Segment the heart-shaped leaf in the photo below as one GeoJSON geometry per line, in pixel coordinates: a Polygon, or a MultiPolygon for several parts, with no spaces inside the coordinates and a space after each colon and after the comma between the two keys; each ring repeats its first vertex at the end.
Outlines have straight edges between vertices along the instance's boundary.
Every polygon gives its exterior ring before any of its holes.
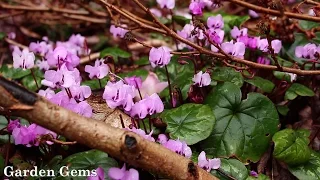
{"type": "Polygon", "coordinates": [[[285,99],[287,100],[291,100],[295,99],[298,95],[301,96],[313,96],[315,95],[313,91],[307,87],[301,84],[297,83],[293,83],[287,91],[286,91],[285,95],[285,99]]]}
{"type": "Polygon", "coordinates": [[[212,133],[202,144],[202,146],[207,153],[216,157],[227,157],[234,156],[238,157],[241,161],[245,161],[249,160],[255,162],[259,160],[262,155],[267,149],[272,136],[278,129],[279,120],[277,111],[274,105],[267,97],[257,93],[249,93],[247,99],[241,101],[241,92],[239,87],[231,83],[228,82],[218,85],[215,90],[206,98],[205,103],[209,105],[213,110],[217,121],[212,133]]]}
{"type": "Polygon", "coordinates": [[[247,179],[248,175],[248,171],[244,164],[238,160],[234,159],[223,159],[222,157],[221,161],[221,165],[219,169],[219,171],[215,170],[211,170],[211,172],[210,173],[214,175],[220,179],[221,180],[225,180],[223,179],[229,180],[231,176],[232,177],[235,179],[239,180],[243,180],[247,179]],[[229,177],[225,177],[228,175],[229,177]]]}
{"type": "Polygon", "coordinates": [[[232,68],[228,67],[216,67],[212,73],[212,77],[211,77],[213,80],[225,82],[231,82],[236,85],[240,87],[243,85],[243,77],[240,73],[236,71],[232,68]]]}
{"type": "Polygon", "coordinates": [[[260,78],[262,77],[255,76],[254,77],[250,79],[248,79],[244,80],[248,83],[257,87],[263,91],[269,93],[271,93],[275,86],[274,83],[266,79],[260,78]]]}
{"type": "Polygon", "coordinates": [[[319,180],[320,178],[320,153],[316,152],[312,152],[309,161],[301,165],[297,166],[289,166],[289,171],[300,180],[319,180]]]}
{"type": "Polygon", "coordinates": [[[285,162],[290,165],[296,165],[301,164],[308,161],[310,157],[311,151],[308,146],[309,142],[308,138],[310,134],[311,133],[307,130],[302,129],[295,131],[291,129],[285,129],[278,132],[273,136],[272,140],[274,141],[275,145],[273,153],[274,157],[280,160],[285,162]]]}
{"type": "Polygon", "coordinates": [[[207,138],[210,134],[212,130],[215,123],[215,118],[212,111],[210,107],[206,105],[196,104],[185,104],[177,108],[166,111],[161,115],[162,119],[167,123],[167,130],[170,134],[171,138],[175,139],[179,139],[185,141],[189,146],[196,143],[207,138]]]}

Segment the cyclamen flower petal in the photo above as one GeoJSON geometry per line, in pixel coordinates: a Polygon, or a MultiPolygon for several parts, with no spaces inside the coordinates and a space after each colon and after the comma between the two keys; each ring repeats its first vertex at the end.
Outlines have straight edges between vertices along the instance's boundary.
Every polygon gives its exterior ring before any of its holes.
{"type": "Polygon", "coordinates": [[[36,63],[36,64],[39,68],[41,70],[47,71],[50,67],[47,61],[45,60],[39,61],[41,60],[37,60],[36,63]]]}
{"type": "Polygon", "coordinates": [[[19,51],[13,51],[13,67],[17,69],[17,68],[21,68],[25,70],[26,69],[30,69],[34,66],[35,56],[33,52],[29,52],[29,50],[27,49],[23,49],[23,52],[22,50],[21,55],[19,51]]]}
{"type": "Polygon", "coordinates": [[[173,140],[171,139],[166,142],[167,143],[161,144],[165,147],[171,150],[172,151],[184,156],[188,158],[190,158],[192,154],[191,148],[183,141],[177,140],[173,140]]]}
{"type": "MultiPolygon", "coordinates": [[[[269,44],[267,39],[260,39],[258,42],[258,47],[261,51],[266,52],[270,51],[269,50],[269,44]]],[[[282,47],[282,44],[280,40],[272,40],[271,42],[271,46],[275,54],[276,52],[276,54],[279,53],[282,47]]]]}
{"type": "Polygon", "coordinates": [[[148,134],[147,135],[145,131],[141,129],[137,129],[134,127],[130,129],[128,128],[126,128],[126,130],[133,132],[141,136],[147,140],[154,142],[155,142],[155,139],[152,137],[153,131],[152,131],[148,134]]]}
{"type": "Polygon", "coordinates": [[[10,121],[7,127],[8,132],[10,133],[14,130],[12,129],[19,128],[21,127],[20,120],[16,119],[18,120],[10,120],[10,121]]]}
{"type": "Polygon", "coordinates": [[[153,68],[154,67],[159,66],[159,67],[163,67],[168,64],[169,64],[171,58],[170,49],[168,47],[162,46],[163,47],[156,48],[152,47],[149,54],[149,60],[153,68]]]}
{"type": "Polygon", "coordinates": [[[219,13],[217,16],[210,16],[207,20],[207,25],[209,29],[222,29],[224,27],[224,23],[223,18],[219,13]]]}
{"type": "Polygon", "coordinates": [[[45,79],[41,81],[41,84],[53,88],[58,88],[63,87],[68,88],[72,86],[80,83],[81,79],[79,70],[75,68],[74,70],[70,71],[67,69],[65,65],[64,64],[61,68],[56,71],[52,70],[50,70],[46,71],[44,75],[45,79]]]}
{"type": "Polygon", "coordinates": [[[217,169],[219,168],[221,164],[221,160],[219,158],[209,159],[206,158],[206,153],[203,151],[199,154],[198,159],[198,166],[209,172],[212,170],[210,169],[217,169]]]}
{"type": "Polygon", "coordinates": [[[256,12],[250,9],[248,11],[249,16],[253,18],[258,18],[259,16],[260,15],[256,12]]]}
{"type": "Polygon", "coordinates": [[[117,27],[113,25],[110,26],[110,31],[113,35],[113,37],[117,37],[124,38],[125,34],[129,31],[125,29],[120,27],[117,27]]]}
{"type": "Polygon", "coordinates": [[[221,44],[221,47],[223,51],[231,55],[239,58],[243,58],[245,53],[245,44],[241,42],[232,43],[234,42],[232,41],[230,42],[226,42],[221,44]]]}
{"type": "Polygon", "coordinates": [[[48,88],[45,90],[39,90],[38,94],[41,96],[48,98],[46,99],[51,99],[55,94],[55,93],[52,89],[48,88]]]}
{"type": "Polygon", "coordinates": [[[194,85],[196,85],[200,87],[206,86],[210,85],[211,81],[211,78],[209,74],[205,72],[204,74],[202,71],[200,71],[195,75],[194,75],[193,79],[192,79],[194,83],[194,85]]]}
{"type": "Polygon", "coordinates": [[[243,28],[239,30],[239,28],[235,26],[234,27],[231,31],[231,33],[230,31],[232,37],[235,39],[237,39],[239,37],[243,36],[247,36],[248,29],[247,28],[243,28]]]}
{"type": "Polygon", "coordinates": [[[157,0],[157,2],[160,6],[162,8],[173,9],[175,6],[175,0],[157,0]]]}
{"type": "Polygon", "coordinates": [[[80,86],[81,85],[74,85],[69,88],[69,89],[73,98],[79,101],[82,101],[90,96],[92,92],[91,93],[91,88],[88,86],[84,85],[80,86]]]}
{"type": "Polygon", "coordinates": [[[87,176],[87,180],[104,180],[105,179],[104,170],[103,168],[99,167],[96,169],[96,176],[92,176],[94,175],[92,173],[88,178],[87,176]]]}
{"type": "Polygon", "coordinates": [[[314,59],[316,55],[317,52],[318,54],[318,49],[319,49],[315,44],[309,43],[303,46],[297,46],[295,50],[295,55],[300,58],[314,59]]]}
{"type": "Polygon", "coordinates": [[[148,96],[142,100],[141,100],[133,105],[133,106],[130,113],[132,117],[136,117],[137,116],[141,119],[145,118],[148,114],[151,115],[152,115],[155,113],[160,113],[164,110],[164,106],[163,103],[160,98],[156,93],[155,93],[150,96],[150,97],[148,96]]]}
{"type": "Polygon", "coordinates": [[[140,89],[142,85],[142,81],[141,77],[131,76],[133,77],[125,77],[124,79],[127,84],[136,87],[134,88],[138,88],[140,89]]]}
{"type": "Polygon", "coordinates": [[[161,17],[162,15],[161,11],[155,8],[151,8],[150,11],[151,13],[157,17],[161,17]]]}
{"type": "Polygon", "coordinates": [[[159,134],[158,137],[157,143],[158,141],[160,144],[164,144],[168,141],[168,137],[164,134],[159,134]]]}
{"type": "Polygon", "coordinates": [[[46,53],[53,49],[52,45],[51,44],[47,44],[47,42],[43,41],[41,42],[36,42],[38,43],[32,42],[31,42],[29,46],[29,50],[33,52],[41,55],[42,56],[46,55],[46,53]]]}
{"type": "Polygon", "coordinates": [[[109,72],[109,67],[108,65],[104,63],[104,59],[100,59],[95,61],[95,65],[94,66],[88,65],[85,66],[85,72],[89,73],[89,78],[91,79],[95,78],[95,77],[99,79],[103,79],[109,72]]]}
{"type": "Polygon", "coordinates": [[[62,45],[60,45],[55,48],[53,52],[49,52],[46,56],[47,61],[50,66],[55,67],[60,67],[63,65],[65,65],[68,69],[69,70],[73,70],[80,62],[80,58],[75,54],[78,52],[72,52],[64,46],[62,45]]]}
{"type": "MultiPolygon", "coordinates": [[[[150,71],[147,77],[142,83],[140,90],[142,97],[145,97],[147,95],[151,95],[155,93],[159,93],[163,91],[168,85],[168,82],[160,82],[157,75],[155,73],[151,72],[150,71]]],[[[136,93],[136,97],[139,97],[139,95],[137,91],[136,93]]]]}
{"type": "Polygon", "coordinates": [[[109,81],[105,87],[104,94],[103,92],[103,97],[106,101],[108,106],[113,109],[120,106],[121,107],[125,109],[126,111],[130,111],[132,107],[133,103],[133,98],[135,95],[135,88],[132,86],[124,84],[123,81],[119,81],[115,83],[113,83],[109,81]]]}
{"type": "Polygon", "coordinates": [[[189,8],[189,9],[193,15],[202,15],[203,11],[202,13],[202,8],[203,8],[201,4],[198,2],[193,1],[193,2],[190,3],[189,8]]]}
{"type": "Polygon", "coordinates": [[[69,39],[68,41],[76,45],[77,46],[83,47],[85,44],[85,37],[80,35],[81,34],[73,34],[69,39]]]}
{"type": "Polygon", "coordinates": [[[214,42],[218,44],[222,43],[224,38],[224,31],[220,29],[210,29],[208,30],[209,36],[209,38],[214,42]]]}
{"type": "Polygon", "coordinates": [[[274,53],[277,53],[275,54],[279,53],[282,47],[282,45],[281,41],[276,39],[277,40],[272,40],[271,42],[271,46],[274,51],[274,53]]]}
{"type": "Polygon", "coordinates": [[[257,177],[258,177],[258,173],[252,170],[251,172],[250,170],[250,176],[257,177]]]}

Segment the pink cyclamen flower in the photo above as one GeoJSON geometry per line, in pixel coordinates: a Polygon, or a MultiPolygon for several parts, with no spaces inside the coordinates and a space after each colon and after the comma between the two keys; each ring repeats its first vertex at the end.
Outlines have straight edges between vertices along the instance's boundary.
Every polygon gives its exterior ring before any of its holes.
{"type": "Polygon", "coordinates": [[[189,8],[189,9],[193,15],[199,15],[201,16],[203,12],[202,11],[203,7],[201,3],[200,2],[196,2],[194,1],[190,3],[189,8]]]}
{"type": "Polygon", "coordinates": [[[49,65],[55,67],[60,67],[63,65],[64,65],[69,69],[67,70],[72,70],[80,63],[80,59],[75,53],[70,51],[65,47],[61,45],[61,46],[56,47],[53,52],[49,52],[46,57],[49,65]]]}
{"type": "Polygon", "coordinates": [[[27,49],[23,49],[23,52],[22,50],[21,55],[19,51],[13,51],[13,66],[15,69],[19,68],[26,69],[30,69],[34,67],[35,56],[33,52],[29,52],[29,50],[27,49]]]}
{"type": "Polygon", "coordinates": [[[260,57],[262,56],[258,57],[257,62],[257,63],[262,64],[269,65],[270,64],[270,60],[268,58],[264,57],[260,57]]]}
{"type": "Polygon", "coordinates": [[[105,179],[104,170],[103,168],[99,167],[94,171],[97,172],[93,174],[92,172],[91,175],[87,177],[87,180],[103,180],[105,179]]]}
{"type": "Polygon", "coordinates": [[[164,110],[164,106],[163,103],[158,95],[158,94],[155,93],[150,96],[148,96],[133,105],[133,106],[130,113],[131,117],[138,117],[141,119],[145,118],[148,115],[152,115],[156,113],[160,113],[164,110]]]}
{"type": "Polygon", "coordinates": [[[217,44],[221,44],[223,42],[224,36],[224,31],[220,29],[209,29],[208,31],[210,40],[211,40],[217,44]]]}
{"type": "Polygon", "coordinates": [[[315,59],[316,54],[318,54],[318,51],[319,49],[315,44],[309,43],[303,46],[297,46],[295,50],[295,54],[298,58],[315,59]]]}
{"type": "Polygon", "coordinates": [[[237,39],[239,37],[243,36],[247,36],[248,29],[247,28],[243,28],[239,30],[239,28],[235,26],[234,27],[231,31],[230,33],[231,33],[232,38],[237,39]]]}
{"type": "Polygon", "coordinates": [[[229,41],[231,42],[226,42],[221,44],[221,47],[223,51],[231,55],[239,58],[243,58],[245,53],[245,44],[241,42],[237,42],[233,43],[233,41],[229,41]]]}
{"type": "Polygon", "coordinates": [[[219,13],[217,16],[210,16],[207,20],[207,25],[209,29],[222,29],[224,27],[224,23],[223,18],[219,13]]]}
{"type": "Polygon", "coordinates": [[[55,93],[52,89],[48,88],[45,90],[39,90],[38,94],[41,96],[46,97],[44,98],[51,99],[55,94],[55,93]]]}
{"type": "Polygon", "coordinates": [[[125,77],[124,79],[127,84],[133,86],[138,89],[138,88],[140,89],[142,85],[142,81],[141,77],[133,76],[131,77],[125,77]]]}
{"type": "Polygon", "coordinates": [[[126,111],[130,111],[132,107],[133,103],[133,99],[135,95],[135,89],[134,87],[123,83],[121,80],[115,83],[109,81],[105,87],[104,94],[103,92],[103,97],[106,101],[108,106],[113,109],[117,107],[121,107],[126,111]]]}
{"type": "Polygon", "coordinates": [[[161,11],[155,8],[151,8],[150,11],[151,13],[157,17],[161,17],[162,15],[161,11]]]}
{"type": "MultiPolygon", "coordinates": [[[[267,39],[260,39],[258,42],[258,47],[257,45],[258,49],[259,49],[264,52],[268,52],[269,50],[269,44],[267,39]]],[[[271,46],[275,54],[276,52],[276,54],[279,53],[282,47],[282,44],[280,40],[272,40],[271,42],[271,46]]]]}
{"type": "Polygon", "coordinates": [[[117,37],[124,38],[125,34],[129,31],[125,29],[120,27],[117,27],[113,25],[110,26],[110,31],[113,35],[113,37],[117,37]]]}
{"type": "Polygon", "coordinates": [[[166,143],[168,141],[168,137],[164,134],[159,134],[158,137],[157,142],[161,143],[159,144],[163,144],[166,143]]]}
{"type": "Polygon", "coordinates": [[[81,34],[73,34],[69,39],[68,41],[71,43],[72,43],[77,46],[82,47],[84,47],[85,43],[85,37],[80,35],[81,34]]]}
{"type": "Polygon", "coordinates": [[[157,0],[157,2],[161,8],[173,9],[175,6],[175,0],[157,0]]]}
{"type": "Polygon", "coordinates": [[[10,120],[10,121],[7,127],[8,132],[10,133],[14,130],[12,129],[19,128],[21,127],[20,120],[19,119],[15,120],[10,120]]]}
{"type": "Polygon", "coordinates": [[[47,61],[46,60],[42,60],[41,62],[41,60],[37,60],[36,63],[37,67],[38,66],[40,70],[44,70],[45,71],[49,69],[50,67],[47,61]]]}
{"type": "Polygon", "coordinates": [[[84,85],[80,86],[81,85],[77,84],[72,86],[68,89],[70,90],[72,96],[75,100],[82,101],[90,96],[92,92],[91,93],[91,88],[88,86],[84,85]]]}
{"type": "Polygon", "coordinates": [[[193,79],[192,79],[194,83],[194,85],[196,85],[200,87],[206,86],[210,85],[211,81],[211,77],[210,77],[209,73],[205,72],[204,74],[202,71],[200,71],[195,75],[194,75],[193,79]]]}
{"type": "Polygon", "coordinates": [[[43,41],[41,42],[31,42],[29,46],[30,51],[34,52],[34,53],[42,55],[40,56],[45,56],[47,52],[50,52],[48,51],[52,50],[52,45],[48,44],[46,43],[48,42],[43,41]]]}
{"type": "Polygon", "coordinates": [[[152,47],[149,54],[149,60],[151,64],[152,67],[157,67],[155,66],[163,67],[168,64],[169,64],[171,58],[170,49],[168,47],[162,46],[163,47],[156,48],[152,47]]]}
{"type": "Polygon", "coordinates": [[[132,168],[131,168],[128,170],[126,170],[126,165],[125,163],[121,169],[119,168],[113,167],[109,169],[108,174],[109,178],[111,178],[113,180],[139,180],[139,172],[136,170],[132,168]]]}
{"type": "Polygon", "coordinates": [[[54,88],[58,88],[63,87],[68,88],[74,85],[79,84],[80,84],[81,80],[80,74],[79,70],[75,68],[75,69],[71,71],[70,72],[64,64],[61,68],[55,71],[56,70],[49,70],[45,72],[44,77],[45,79],[42,80],[41,83],[42,84],[49,87],[54,88]]]}
{"type": "Polygon", "coordinates": [[[250,172],[250,176],[257,177],[258,177],[258,173],[252,170],[250,172]]]}
{"type": "MultiPolygon", "coordinates": [[[[150,71],[147,77],[142,83],[140,90],[142,97],[145,97],[147,95],[151,95],[155,93],[159,93],[163,91],[168,85],[168,82],[160,82],[157,75],[155,73],[151,72],[150,71]]],[[[140,99],[138,92],[136,92],[136,97],[139,97],[140,99]]]]}
{"type": "Polygon", "coordinates": [[[86,117],[90,118],[92,115],[92,107],[85,101],[80,102],[76,102],[76,100],[72,98],[72,99],[69,100],[63,107],[64,107],[76,113],[85,117],[86,117]]]}
{"type": "Polygon", "coordinates": [[[192,156],[192,152],[190,147],[187,145],[185,141],[175,140],[169,139],[167,142],[166,139],[163,137],[160,138],[162,139],[158,139],[160,143],[160,144],[174,152],[176,152],[176,153],[186,157],[189,158],[192,156]]]}
{"type": "Polygon", "coordinates": [[[206,153],[203,151],[199,154],[198,159],[198,166],[209,172],[212,170],[210,169],[217,169],[219,168],[221,164],[221,160],[219,158],[209,159],[206,158],[206,153]]]}
{"type": "Polygon", "coordinates": [[[104,59],[100,59],[99,61],[99,59],[95,61],[95,65],[94,66],[88,65],[85,66],[85,72],[89,73],[89,78],[91,79],[95,78],[102,79],[109,73],[109,67],[108,65],[104,63],[104,59]]]}

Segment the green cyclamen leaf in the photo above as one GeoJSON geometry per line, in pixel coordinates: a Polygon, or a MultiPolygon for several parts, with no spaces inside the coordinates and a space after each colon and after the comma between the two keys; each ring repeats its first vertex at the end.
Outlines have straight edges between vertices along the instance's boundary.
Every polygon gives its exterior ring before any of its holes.
{"type": "Polygon", "coordinates": [[[308,146],[309,142],[308,138],[310,134],[311,133],[307,130],[299,130],[295,131],[291,129],[285,129],[278,132],[273,136],[272,140],[274,141],[275,145],[273,154],[275,158],[285,162],[290,165],[296,165],[304,163],[308,161],[310,157],[311,153],[311,151],[308,146]]]}
{"type": "Polygon", "coordinates": [[[289,166],[289,171],[300,180],[319,180],[320,178],[320,153],[313,151],[311,154],[309,161],[305,163],[298,166],[289,166]]]}
{"type": "Polygon", "coordinates": [[[213,110],[217,121],[212,133],[207,139],[202,142],[202,146],[207,153],[216,157],[228,157],[235,156],[244,162],[248,160],[255,162],[257,162],[269,146],[269,143],[274,133],[278,131],[278,126],[279,122],[278,113],[273,103],[264,95],[257,93],[249,93],[246,100],[241,101],[241,92],[239,87],[231,83],[228,82],[218,85],[215,90],[206,98],[205,103],[209,105],[213,110]]]}
{"type": "Polygon", "coordinates": [[[286,100],[291,100],[295,99],[298,95],[301,96],[313,96],[315,95],[313,91],[307,87],[301,84],[297,83],[293,83],[290,87],[286,92],[285,97],[286,100]]]}
{"type": "Polygon", "coordinates": [[[185,104],[177,108],[166,111],[161,115],[162,119],[167,123],[167,130],[170,134],[173,139],[178,139],[186,141],[189,146],[196,143],[207,138],[210,134],[213,128],[215,122],[215,118],[210,107],[206,105],[196,104],[185,104]]]}

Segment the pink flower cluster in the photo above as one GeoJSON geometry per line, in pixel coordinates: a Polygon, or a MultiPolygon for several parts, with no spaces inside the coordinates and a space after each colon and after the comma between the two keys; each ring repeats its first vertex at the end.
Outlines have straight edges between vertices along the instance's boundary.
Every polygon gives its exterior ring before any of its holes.
{"type": "Polygon", "coordinates": [[[313,59],[317,59],[319,58],[320,50],[320,46],[318,46],[312,43],[309,43],[303,46],[297,46],[295,49],[295,54],[298,58],[313,59]]]}
{"type": "Polygon", "coordinates": [[[175,140],[170,139],[168,140],[167,136],[163,134],[160,134],[158,137],[158,142],[165,147],[176,153],[186,157],[189,158],[191,158],[192,153],[191,148],[187,145],[185,141],[175,140]]]}
{"type": "MultiPolygon", "coordinates": [[[[39,145],[41,141],[41,136],[44,135],[51,134],[52,136],[52,138],[57,138],[57,134],[38,125],[34,124],[32,124],[28,126],[24,126],[20,124],[19,120],[10,120],[10,121],[7,127],[8,132],[11,132],[14,139],[15,144],[18,145],[20,144],[28,147],[35,146],[39,146],[39,145]]],[[[54,143],[50,141],[46,141],[46,143],[50,145],[54,143]]]]}

